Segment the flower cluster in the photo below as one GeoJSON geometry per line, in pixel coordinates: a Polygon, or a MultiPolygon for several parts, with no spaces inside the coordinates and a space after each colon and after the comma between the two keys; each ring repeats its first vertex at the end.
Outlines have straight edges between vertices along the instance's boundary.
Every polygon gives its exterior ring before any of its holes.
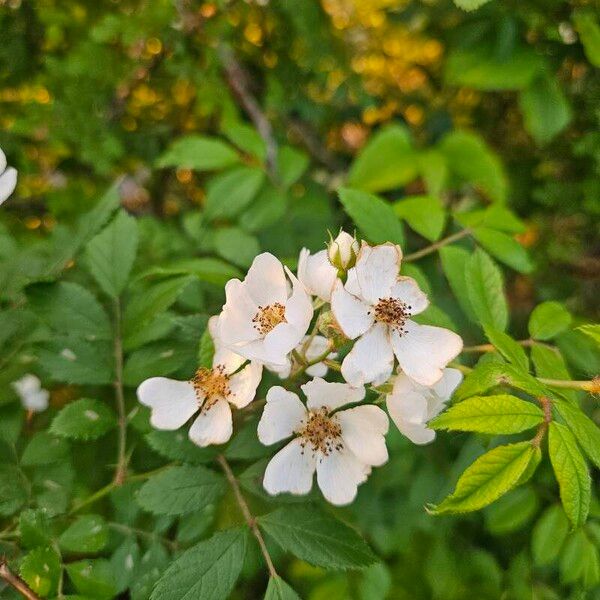
{"type": "Polygon", "coordinates": [[[244,280],[230,279],[225,288],[226,300],[221,313],[208,321],[215,349],[212,367],[201,366],[190,381],[177,381],[159,376],[145,381],[138,387],[138,400],[151,409],[151,424],[158,429],[172,430],[183,426],[194,414],[198,413],[189,430],[189,438],[199,446],[227,443],[233,432],[232,408],[242,409],[254,399],[265,368],[283,379],[284,387],[276,385],[267,390],[265,406],[258,427],[258,439],[265,445],[285,443],[268,463],[263,482],[268,493],[306,494],[311,490],[315,471],[319,488],[327,500],[340,506],[352,502],[372,468],[384,464],[388,458],[385,437],[388,430],[388,415],[376,404],[383,403],[397,428],[416,445],[431,442],[436,435],[426,424],[440,412],[460,382],[462,373],[446,366],[462,351],[462,338],[447,329],[419,324],[413,318],[427,308],[428,300],[414,279],[400,275],[402,252],[398,245],[385,244],[372,247],[342,231],[324,250],[314,254],[303,248],[299,256],[297,277],[275,257],[267,252],[256,257],[244,280]],[[329,369],[339,371],[344,381],[325,381],[329,369]],[[339,365],[338,354],[345,356],[339,365]],[[299,390],[307,400],[301,401],[299,390]]]}

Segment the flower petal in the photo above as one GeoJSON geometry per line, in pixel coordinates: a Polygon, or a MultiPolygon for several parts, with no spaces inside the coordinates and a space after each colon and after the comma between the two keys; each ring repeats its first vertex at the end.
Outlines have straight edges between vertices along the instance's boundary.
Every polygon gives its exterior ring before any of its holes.
{"type": "Polygon", "coordinates": [[[304,334],[305,334],[310,324],[314,312],[310,296],[307,293],[303,285],[293,274],[287,267],[286,271],[292,283],[292,293],[285,303],[285,317],[287,322],[292,325],[301,332],[300,340],[304,334]]]}
{"type": "Polygon", "coordinates": [[[261,380],[262,374],[262,364],[255,362],[251,362],[241,370],[230,377],[229,386],[231,394],[226,399],[238,408],[242,408],[248,405],[254,399],[257,388],[261,380]]]}
{"type": "Polygon", "coordinates": [[[307,399],[307,406],[310,410],[325,407],[331,411],[350,403],[360,402],[364,398],[365,392],[364,387],[354,387],[346,383],[328,382],[318,376],[301,386],[301,388],[307,399]]]}
{"type": "Polygon", "coordinates": [[[382,383],[388,377],[392,370],[394,357],[387,326],[381,323],[377,323],[356,341],[353,348],[343,361],[341,371],[345,380],[352,385],[362,385],[372,382],[382,383]]]}
{"type": "Polygon", "coordinates": [[[401,336],[395,329],[391,334],[391,339],[394,352],[403,371],[410,377],[420,384],[428,386],[434,384],[439,381],[443,373],[442,369],[461,352],[463,343],[461,337],[447,329],[425,325],[420,325],[408,319],[404,326],[404,331],[401,336]]]}
{"type": "Polygon", "coordinates": [[[0,171],[0,205],[13,193],[17,183],[17,172],[14,168],[10,167],[4,171],[5,172],[0,171]]]}
{"type": "Polygon", "coordinates": [[[427,427],[426,423],[429,417],[429,403],[426,396],[427,388],[414,383],[415,387],[410,388],[410,379],[403,374],[404,381],[397,377],[393,392],[387,396],[386,403],[390,416],[399,430],[410,440],[416,444],[425,444],[431,442],[435,437],[435,432],[427,427]],[[425,393],[419,392],[420,387],[425,393]]]}
{"type": "Polygon", "coordinates": [[[232,415],[231,410],[226,400],[221,399],[207,409],[201,411],[190,428],[189,433],[189,437],[197,446],[204,447],[213,444],[222,444],[228,441],[231,437],[233,429],[232,426],[232,415]]]}
{"type": "Polygon", "coordinates": [[[236,350],[247,342],[260,338],[260,334],[251,321],[258,311],[258,306],[250,297],[243,283],[236,278],[228,281],[225,287],[226,302],[218,319],[218,336],[226,346],[236,350]]]}
{"type": "Polygon", "coordinates": [[[213,340],[214,347],[213,366],[222,365],[226,374],[234,373],[246,360],[246,358],[232,351],[224,345],[223,341],[220,336],[219,323],[219,316],[211,316],[208,322],[209,332],[213,340]]]}
{"type": "Polygon", "coordinates": [[[358,485],[366,481],[370,469],[355,456],[349,448],[345,447],[341,450],[332,452],[326,456],[322,456],[317,463],[317,482],[325,498],[331,503],[338,506],[350,504],[356,497],[358,485]]]}
{"type": "Polygon", "coordinates": [[[442,402],[446,402],[449,400],[456,389],[462,381],[463,377],[462,373],[458,369],[450,368],[444,368],[442,377],[433,387],[434,393],[439,397],[442,402]]]}
{"type": "Polygon", "coordinates": [[[398,277],[402,254],[399,246],[389,243],[371,247],[363,242],[355,267],[356,279],[361,292],[361,298],[374,305],[380,297],[390,297],[390,292],[398,277]]]}
{"type": "Polygon", "coordinates": [[[400,300],[404,303],[409,306],[410,315],[415,315],[421,313],[428,307],[429,303],[427,296],[419,287],[417,282],[413,279],[409,277],[400,277],[391,289],[391,296],[400,300]]]}
{"type": "Polygon", "coordinates": [[[316,458],[312,452],[305,452],[300,438],[296,438],[289,443],[272,458],[266,468],[263,480],[263,486],[269,494],[274,495],[285,492],[298,495],[307,494],[312,489],[312,481],[316,463],[316,458]]]}
{"type": "Polygon", "coordinates": [[[297,271],[298,273],[298,279],[302,282],[309,294],[316,295],[325,302],[329,302],[333,286],[337,278],[337,269],[329,262],[327,251],[323,250],[311,255],[308,249],[304,248],[300,252],[297,271]]]}
{"type": "Polygon", "coordinates": [[[374,321],[374,317],[372,314],[372,307],[347,291],[346,290],[341,280],[336,280],[331,297],[331,306],[333,314],[345,335],[350,339],[354,339],[367,331],[374,321]]]}
{"type": "Polygon", "coordinates": [[[140,402],[151,408],[150,424],[154,427],[161,430],[174,430],[182,426],[199,408],[199,402],[193,385],[186,381],[179,381],[163,377],[155,377],[143,381],[137,389],[137,395],[140,402]]]}
{"type": "Polygon", "coordinates": [[[282,263],[276,257],[269,253],[265,252],[256,256],[245,278],[244,283],[249,295],[258,306],[266,306],[278,302],[284,304],[288,296],[287,283],[282,263]]]}
{"type": "Polygon", "coordinates": [[[356,457],[363,463],[374,466],[379,466],[388,461],[388,454],[384,436],[387,432],[389,427],[388,418],[384,411],[375,405],[365,405],[338,412],[336,415],[342,429],[342,438],[356,457]]]}
{"type": "Polygon", "coordinates": [[[280,386],[276,386],[269,389],[266,400],[266,404],[259,422],[257,432],[259,441],[265,445],[270,445],[289,437],[300,427],[307,414],[306,409],[296,394],[286,390],[280,386]]]}

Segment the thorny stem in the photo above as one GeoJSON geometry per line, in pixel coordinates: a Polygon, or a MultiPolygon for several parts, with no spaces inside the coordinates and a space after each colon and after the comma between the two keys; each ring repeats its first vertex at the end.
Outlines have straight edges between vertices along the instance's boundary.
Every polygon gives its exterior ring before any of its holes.
{"type": "Polygon", "coordinates": [[[402,261],[407,262],[414,261],[435,252],[441,248],[465,237],[472,233],[471,229],[467,228],[440,240],[418,251],[404,256],[402,261]]]}
{"type": "Polygon", "coordinates": [[[218,455],[217,460],[222,468],[229,483],[232,488],[238,504],[246,522],[257,541],[267,566],[270,576],[276,578],[278,575],[267,548],[263,537],[254,517],[251,513],[247,503],[241,491],[238,483],[226,459],[223,455],[218,455]]]}
{"type": "Polygon", "coordinates": [[[125,409],[125,404],[123,386],[123,359],[122,336],[122,324],[121,303],[118,297],[114,303],[114,342],[115,376],[114,385],[115,391],[115,395],[118,417],[118,451],[117,462],[114,479],[115,485],[122,485],[125,481],[127,469],[126,447],[127,417],[125,409]]]}
{"type": "Polygon", "coordinates": [[[25,598],[29,600],[41,600],[41,597],[36,594],[24,581],[10,570],[5,560],[0,558],[0,578],[17,591],[25,598]]]}
{"type": "Polygon", "coordinates": [[[552,420],[552,407],[550,399],[544,396],[538,398],[538,402],[539,402],[542,408],[544,415],[544,420],[540,425],[535,436],[531,441],[531,443],[534,447],[539,448],[547,431],[552,420]]]}

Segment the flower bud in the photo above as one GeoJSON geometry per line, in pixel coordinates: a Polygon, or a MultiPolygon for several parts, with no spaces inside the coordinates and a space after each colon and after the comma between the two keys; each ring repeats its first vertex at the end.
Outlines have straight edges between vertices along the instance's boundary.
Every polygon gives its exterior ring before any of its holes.
{"type": "Polygon", "coordinates": [[[359,243],[355,237],[350,235],[342,230],[335,239],[332,239],[328,245],[328,258],[332,265],[341,271],[345,271],[354,266],[356,262],[357,255],[360,248],[359,243]]]}
{"type": "Polygon", "coordinates": [[[349,340],[344,334],[331,311],[326,311],[319,314],[317,321],[317,327],[319,332],[325,337],[333,342],[337,349],[349,340]]]}

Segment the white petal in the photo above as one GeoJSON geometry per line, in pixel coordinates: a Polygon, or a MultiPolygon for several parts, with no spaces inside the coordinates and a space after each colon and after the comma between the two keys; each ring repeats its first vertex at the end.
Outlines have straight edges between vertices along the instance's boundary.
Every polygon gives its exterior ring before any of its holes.
{"type": "Polygon", "coordinates": [[[381,323],[377,323],[356,341],[353,348],[343,361],[341,371],[345,380],[353,385],[362,385],[376,381],[381,383],[390,375],[393,364],[393,353],[387,326],[381,323]]]}
{"type": "Polygon", "coordinates": [[[420,445],[424,445],[432,442],[436,438],[436,433],[434,430],[430,429],[424,424],[423,425],[407,423],[398,427],[402,434],[415,444],[420,445]]]}
{"type": "Polygon", "coordinates": [[[0,173],[3,173],[6,168],[7,164],[7,160],[4,152],[0,148],[0,173]]]}
{"type": "Polygon", "coordinates": [[[346,336],[352,340],[366,332],[373,323],[374,319],[372,312],[372,307],[347,291],[340,280],[336,280],[331,297],[331,305],[333,314],[337,322],[346,336]]]}
{"type": "Polygon", "coordinates": [[[289,437],[297,430],[301,427],[303,421],[307,414],[306,409],[296,394],[289,391],[280,386],[276,386],[269,389],[266,399],[266,404],[258,426],[257,436],[263,445],[270,445],[289,437]]]}
{"type": "Polygon", "coordinates": [[[307,408],[314,409],[325,407],[331,411],[347,404],[359,402],[364,398],[365,392],[364,387],[354,387],[345,383],[328,382],[318,376],[301,386],[301,388],[307,399],[307,408]]]}
{"type": "Polygon", "coordinates": [[[275,365],[283,366],[287,364],[289,360],[287,355],[295,348],[297,347],[304,335],[305,331],[300,331],[293,324],[282,322],[269,332],[262,342],[263,347],[261,353],[263,361],[275,365]]]}
{"type": "Polygon", "coordinates": [[[317,482],[325,498],[334,505],[346,505],[351,503],[356,497],[358,485],[365,481],[370,471],[364,463],[360,462],[348,448],[344,447],[341,451],[334,451],[326,456],[321,456],[317,463],[317,482]]]}
{"type": "Polygon", "coordinates": [[[409,311],[411,315],[415,315],[421,313],[428,307],[429,303],[427,296],[419,287],[416,281],[409,277],[400,277],[391,289],[391,296],[400,300],[404,303],[409,306],[409,311]]]}
{"type": "Polygon", "coordinates": [[[301,332],[301,338],[306,333],[313,315],[313,308],[310,296],[307,293],[302,283],[286,268],[286,271],[292,283],[292,293],[285,303],[285,317],[287,322],[292,325],[301,332]]]}
{"type": "Polygon", "coordinates": [[[231,374],[238,370],[241,365],[246,361],[246,358],[232,351],[224,345],[223,341],[220,336],[219,321],[219,316],[211,316],[208,322],[209,332],[212,338],[214,346],[213,367],[219,365],[223,366],[226,374],[231,374]]]}
{"type": "Polygon", "coordinates": [[[401,252],[399,247],[390,243],[372,247],[363,243],[355,266],[358,285],[360,287],[362,299],[374,305],[380,297],[390,297],[390,292],[397,279],[400,266],[401,252]]]}
{"type": "Polygon", "coordinates": [[[213,444],[222,444],[226,442],[231,438],[232,432],[232,414],[228,403],[224,400],[219,400],[206,410],[202,410],[192,425],[189,431],[189,437],[197,446],[204,447],[213,444]]]}
{"type": "Polygon", "coordinates": [[[0,205],[13,193],[17,183],[17,172],[14,168],[10,167],[3,172],[0,172],[0,205]]]}
{"type": "Polygon", "coordinates": [[[303,248],[300,253],[297,270],[299,279],[303,284],[309,293],[317,296],[325,302],[329,302],[333,286],[337,278],[337,269],[329,262],[327,251],[323,250],[311,255],[308,249],[303,248]]]}
{"type": "Polygon", "coordinates": [[[356,457],[363,463],[374,466],[380,466],[389,460],[384,437],[388,430],[388,418],[384,411],[375,405],[365,405],[338,412],[336,416],[342,428],[342,438],[356,457]]]}
{"type": "Polygon", "coordinates": [[[298,495],[310,493],[316,460],[313,453],[303,449],[300,438],[295,438],[274,456],[268,464],[264,474],[263,485],[268,494],[274,495],[285,492],[298,495]]]}
{"type": "Polygon", "coordinates": [[[17,394],[21,397],[30,394],[35,393],[41,389],[41,383],[40,379],[36,376],[32,374],[26,374],[17,380],[16,380],[11,384],[17,394]]]}
{"type": "Polygon", "coordinates": [[[276,302],[284,304],[287,298],[287,283],[282,263],[276,257],[269,253],[263,253],[256,256],[248,272],[244,281],[249,295],[258,306],[266,306],[276,302]]]}
{"type": "Polygon", "coordinates": [[[421,393],[415,388],[411,389],[407,389],[405,385],[395,386],[393,392],[387,396],[386,401],[387,406],[390,416],[400,431],[415,444],[423,444],[431,442],[435,437],[435,432],[427,428],[426,423],[428,419],[429,404],[425,395],[421,393]]]}
{"type": "Polygon", "coordinates": [[[262,365],[257,362],[250,362],[248,365],[230,377],[229,384],[231,394],[226,399],[238,408],[242,408],[248,405],[254,398],[256,394],[256,390],[261,380],[262,374],[262,365]]]}
{"type": "Polygon", "coordinates": [[[140,402],[151,408],[150,424],[154,427],[161,430],[174,430],[182,426],[199,408],[199,403],[193,385],[186,381],[178,381],[163,377],[153,377],[142,382],[137,389],[137,395],[140,402]]]}
{"type": "Polygon", "coordinates": [[[323,377],[327,376],[328,368],[325,363],[319,362],[307,368],[305,372],[308,376],[313,377],[323,377]]]}
{"type": "Polygon", "coordinates": [[[446,402],[449,400],[456,389],[462,381],[463,377],[462,373],[458,369],[450,368],[444,368],[442,377],[433,387],[434,392],[442,402],[446,402]]]}
{"type": "Polygon", "coordinates": [[[22,404],[25,409],[34,412],[42,412],[48,408],[50,394],[48,390],[42,389],[29,393],[21,397],[22,404]]]}
{"type": "Polygon", "coordinates": [[[439,381],[443,373],[442,369],[462,351],[462,339],[452,331],[442,328],[418,324],[408,319],[404,326],[404,333],[400,336],[397,331],[393,331],[391,335],[394,352],[403,371],[410,377],[422,385],[432,385],[439,381]]]}
{"type": "Polygon", "coordinates": [[[237,279],[231,279],[225,286],[226,301],[218,320],[218,334],[224,345],[237,348],[249,341],[258,339],[260,335],[258,331],[254,326],[252,320],[258,311],[258,306],[250,297],[243,283],[237,279]]]}

